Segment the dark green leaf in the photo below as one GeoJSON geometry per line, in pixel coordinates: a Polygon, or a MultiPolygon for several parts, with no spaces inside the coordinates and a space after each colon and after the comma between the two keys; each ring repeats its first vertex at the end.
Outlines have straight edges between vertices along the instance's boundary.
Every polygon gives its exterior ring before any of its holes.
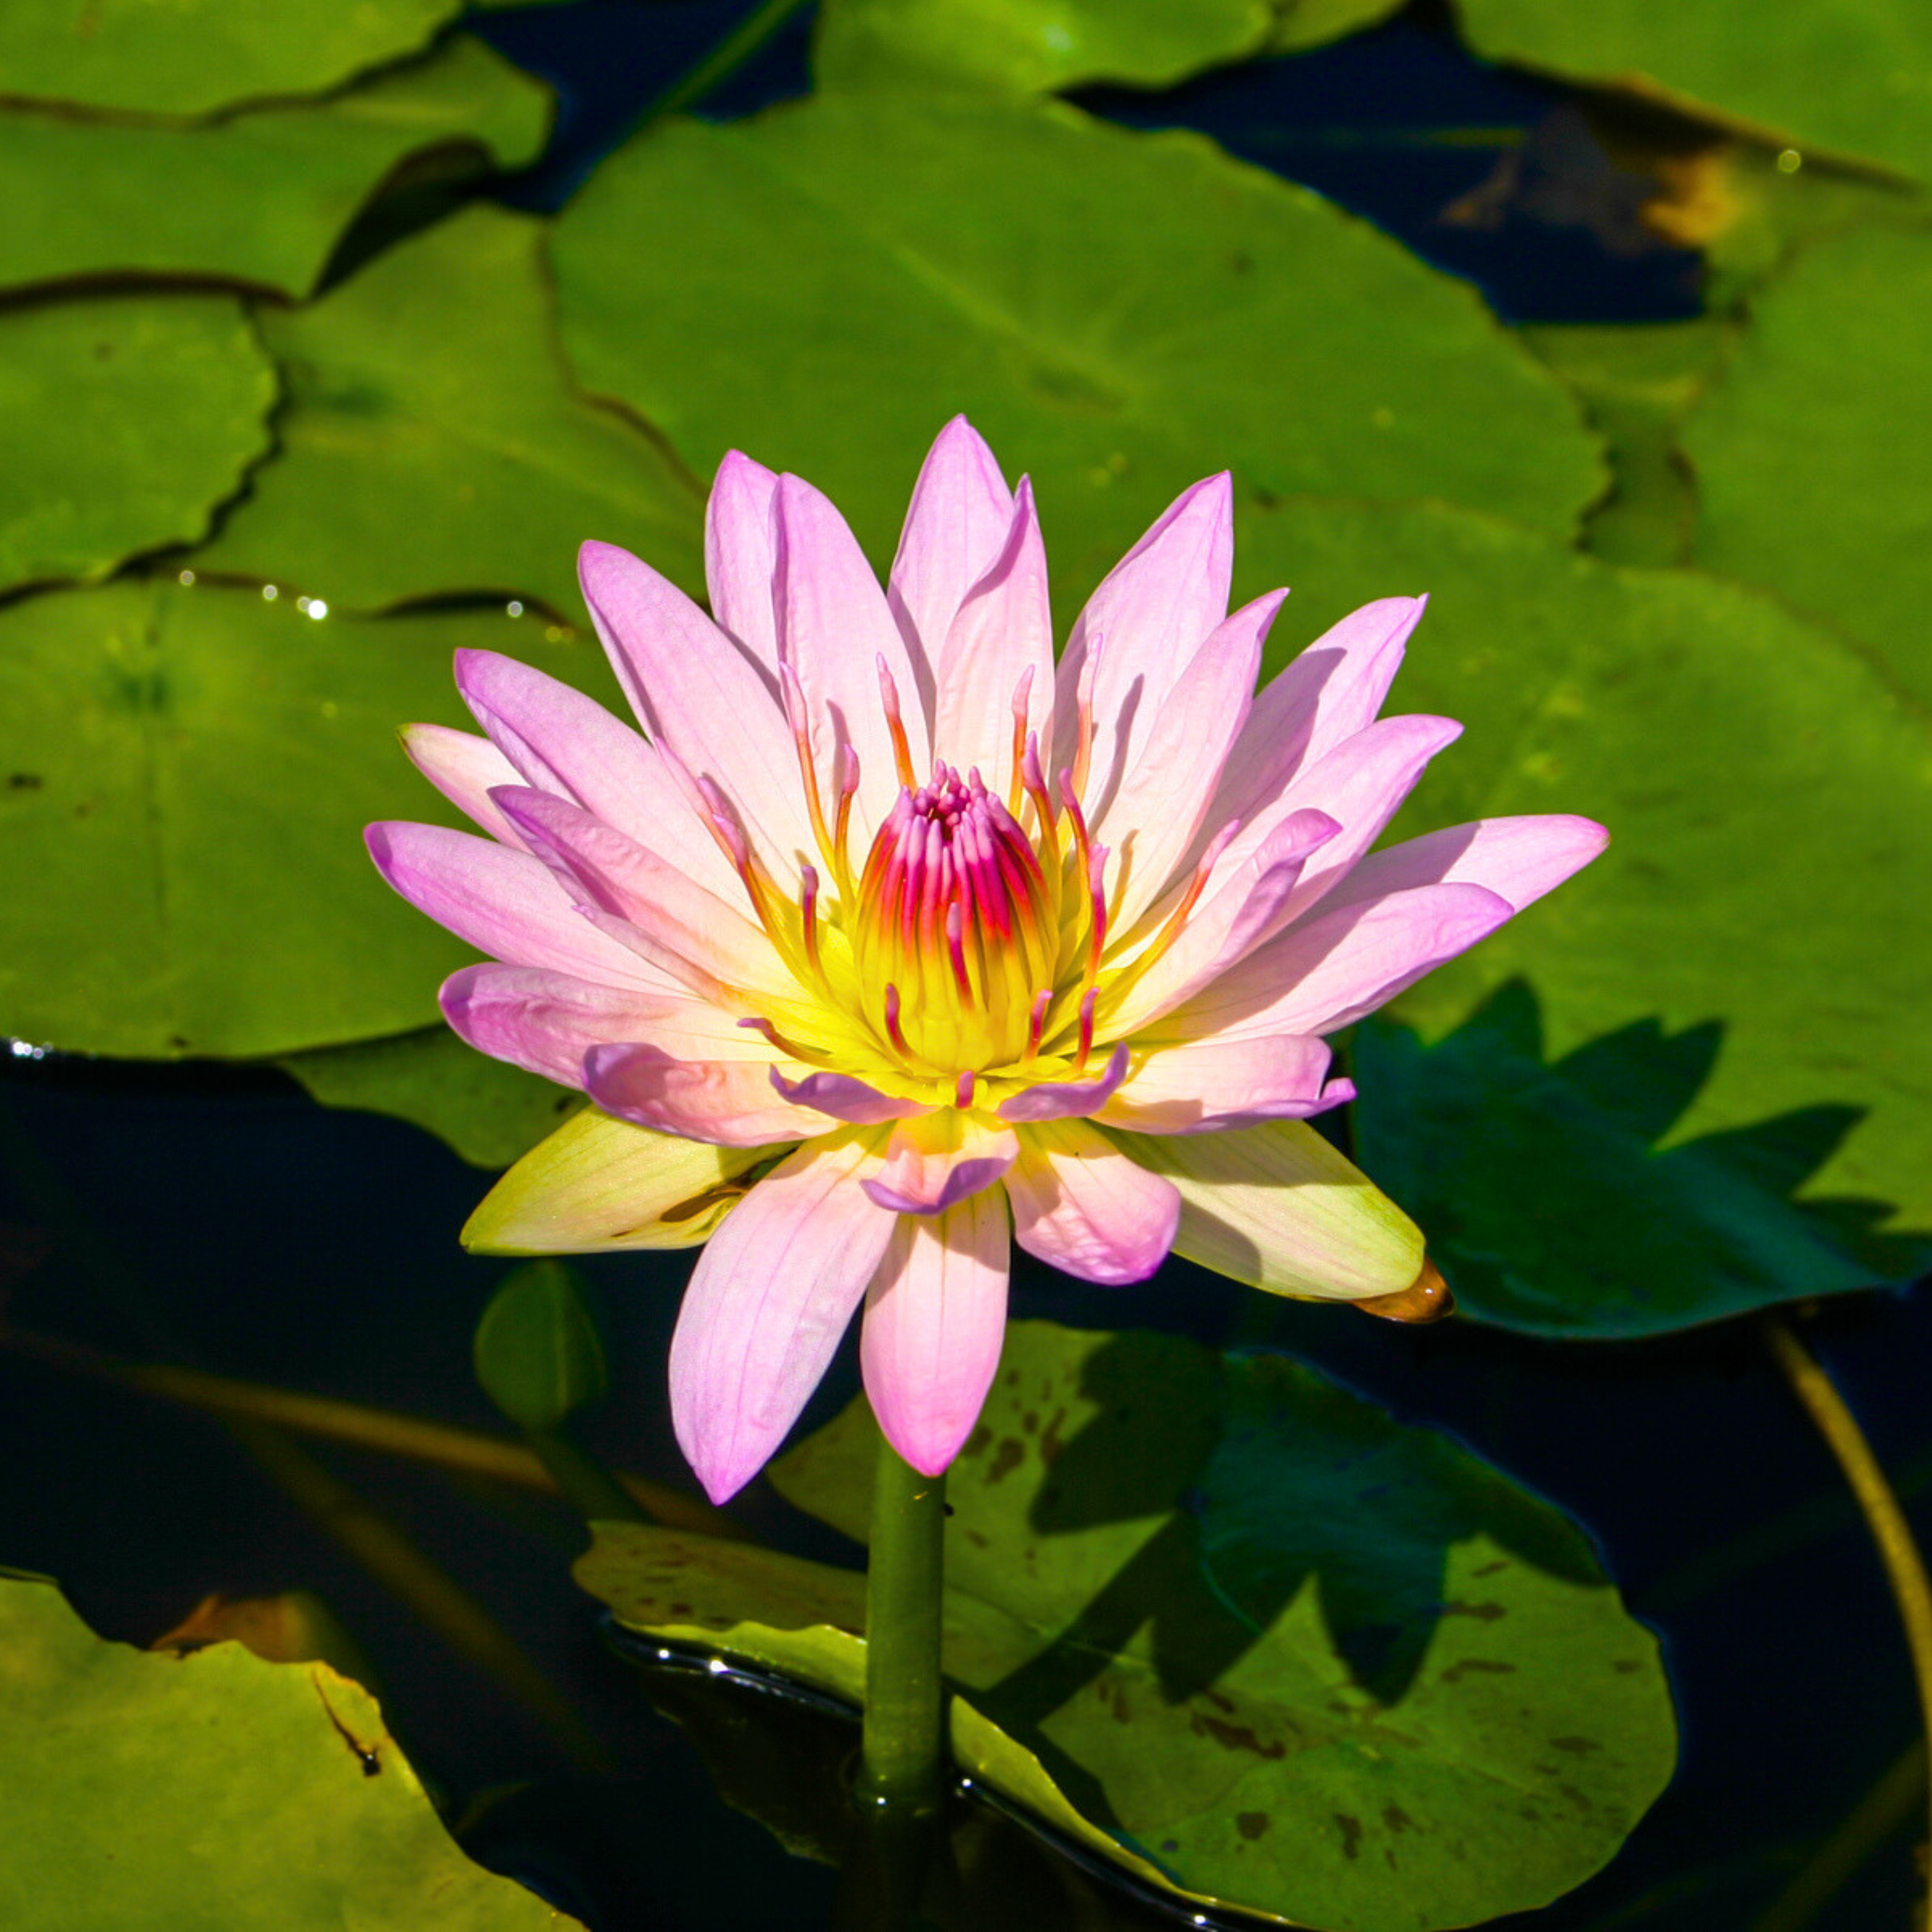
{"type": "Polygon", "coordinates": [[[1280,53],[1300,52],[1323,45],[1370,27],[1400,10],[1404,0],[1279,0],[1276,22],[1270,42],[1270,50],[1280,53]]]}
{"type": "Polygon", "coordinates": [[[580,1409],[599,1402],[608,1391],[608,1376],[601,1337],[573,1270],[561,1261],[548,1258],[524,1264],[506,1275],[486,1306],[474,1339],[474,1362],[478,1380],[495,1406],[522,1430],[553,1432],[580,1409]]]}

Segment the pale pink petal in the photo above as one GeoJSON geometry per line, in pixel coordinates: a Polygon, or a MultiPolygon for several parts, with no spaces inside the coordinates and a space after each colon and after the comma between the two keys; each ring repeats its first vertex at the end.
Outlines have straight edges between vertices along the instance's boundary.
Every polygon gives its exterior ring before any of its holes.
{"type": "Polygon", "coordinates": [[[573,804],[528,788],[500,788],[492,796],[536,854],[554,870],[565,884],[592,905],[638,929],[652,942],[652,957],[675,958],[698,970],[684,982],[694,991],[710,995],[718,986],[781,997],[795,984],[764,931],[674,866],[573,804]]]}
{"type": "Polygon", "coordinates": [[[1022,680],[1026,679],[1025,730],[1036,732],[1043,746],[1052,742],[1054,665],[1046,561],[1030,483],[1022,478],[1006,542],[964,600],[946,636],[938,669],[934,755],[964,771],[976,766],[992,794],[1006,799],[1014,780],[1015,699],[1022,680]]]}
{"type": "Polygon", "coordinates": [[[1131,1055],[1125,1041],[1118,1043],[1100,1076],[1060,1082],[1040,1082],[1011,1096],[997,1109],[1001,1118],[1015,1124],[1092,1115],[1105,1106],[1126,1078],[1131,1055]]]}
{"type": "Polygon", "coordinates": [[[1353,1098],[1354,1088],[1346,1078],[1324,1082],[1332,1055],[1325,1042],[1312,1036],[1275,1034],[1232,1042],[1217,1039],[1159,1048],[1148,1054],[1130,1080],[1094,1117],[1097,1124],[1140,1133],[1169,1136],[1238,1130],[1274,1119],[1305,1118],[1353,1098]]]}
{"type": "Polygon", "coordinates": [[[1285,1120],[1244,1130],[1168,1138],[1137,1136],[1126,1144],[1178,1187],[1184,1204],[1174,1250],[1184,1258],[1260,1288],[1307,1299],[1358,1299],[1402,1292],[1415,1282],[1425,1259],[1422,1234],[1400,1208],[1305,1121],[1285,1120]]]}
{"type": "Polygon", "coordinates": [[[478,1050],[572,1087],[583,1087],[583,1058],[593,1046],[611,1042],[646,1042],[691,1057],[770,1062],[772,1050],[766,1041],[737,1026],[732,1016],[683,993],[652,992],[602,985],[542,968],[484,964],[463,969],[445,982],[440,997],[444,1015],[458,1034],[478,1050]]]}
{"type": "Polygon", "coordinates": [[[1264,638],[1286,592],[1276,591],[1242,608],[1211,632],[1175,684],[1146,740],[1138,759],[1093,828],[1094,836],[1112,848],[1109,896],[1119,933],[1130,934],[1144,913],[1161,898],[1196,842],[1228,754],[1248,714],[1264,638]]]}
{"type": "Polygon", "coordinates": [[[1012,1165],[1018,1148],[1012,1130],[950,1108],[896,1124],[885,1144],[883,1164],[860,1184],[877,1205],[898,1213],[920,1215],[936,1214],[998,1181],[1012,1165]]]}
{"type": "Polygon", "coordinates": [[[888,604],[906,638],[921,710],[929,721],[936,717],[937,666],[950,628],[964,596],[990,568],[1007,540],[1013,512],[1013,499],[990,448],[961,415],[946,424],[928,452],[914,489],[889,582],[888,604]]]}
{"type": "Polygon", "coordinates": [[[1076,740],[1077,691],[1096,638],[1102,645],[1093,686],[1094,742],[1083,804],[1097,817],[1126,771],[1132,770],[1174,682],[1203,640],[1226,618],[1233,556],[1232,480],[1225,472],[1198,483],[1183,493],[1097,589],[1075,625],[1060,664],[1056,704],[1056,766],[1071,770],[1076,740]]]}
{"type": "Polygon", "coordinates": [[[1323,899],[1322,910],[1432,884],[1466,884],[1484,886],[1521,911],[1598,856],[1609,843],[1609,832],[1596,822],[1572,814],[1516,816],[1476,821],[1432,832],[1368,856],[1323,899]]]}
{"type": "Polygon", "coordinates": [[[656,749],[635,730],[584,694],[533,668],[494,652],[472,650],[455,653],[456,680],[465,702],[514,770],[495,782],[520,783],[573,802],[654,852],[711,890],[735,901],[742,892],[732,868],[656,749]]]}
{"type": "Polygon", "coordinates": [[[436,724],[418,723],[405,728],[400,736],[406,752],[418,770],[452,802],[496,839],[516,850],[524,850],[524,842],[487,794],[494,786],[518,782],[520,775],[489,740],[436,724]]]}
{"type": "Polygon", "coordinates": [[[776,502],[778,546],[777,596],[781,652],[803,688],[821,785],[836,795],[836,746],[848,742],[857,753],[860,779],[853,806],[854,837],[862,854],[898,795],[901,785],[877,667],[882,658],[898,692],[916,783],[924,783],[932,760],[929,734],[904,637],[887,608],[883,590],[844,518],[821,492],[788,473],[779,478],[776,502]]]}
{"type": "Polygon", "coordinates": [[[777,554],[775,502],[778,479],[776,473],[736,451],[728,452],[718,467],[706,507],[705,527],[706,575],[712,616],[760,670],[774,702],[778,701],[779,652],[774,597],[777,554]]]}
{"type": "Polygon", "coordinates": [[[773,1090],[767,1065],[747,1060],[699,1060],[678,1058],[657,1046],[633,1043],[593,1046],[584,1056],[583,1084],[594,1102],[608,1114],[658,1132],[724,1145],[750,1146],[812,1139],[834,1130],[828,1117],[816,1109],[792,1105],[773,1090]]]}
{"type": "Polygon", "coordinates": [[[368,826],[364,835],[373,858],[387,882],[411,904],[483,953],[509,964],[548,968],[592,982],[663,991],[677,990],[675,982],[600,932],[577,912],[548,866],[534,856],[472,834],[426,825],[388,820],[368,826]]]}
{"type": "Polygon", "coordinates": [[[1480,886],[1450,884],[1420,887],[1330,910],[1324,900],[1310,916],[1252,953],[1188,1004],[1167,1016],[1156,1030],[1186,1037],[1222,1036],[1244,1040],[1258,1034],[1333,1032],[1381,1006],[1424,975],[1486,937],[1514,915],[1508,902],[1480,886]]]}
{"type": "Polygon", "coordinates": [[[802,1148],[765,1178],[729,1214],[700,1256],[682,1305],[669,1355],[672,1418],[679,1444],[713,1502],[722,1503],[746,1483],[777,1448],[824,1373],[890,1240],[895,1216],[875,1206],[854,1182],[858,1171],[872,1160],[874,1130],[857,1130],[802,1148]]]}
{"type": "Polygon", "coordinates": [[[1204,893],[1174,940],[1108,1009],[1106,1024],[1108,1032],[1130,1037],[1219,977],[1280,922],[1282,910],[1295,891],[1310,857],[1340,831],[1335,820],[1318,810],[1294,812],[1273,827],[1268,838],[1237,862],[1225,853],[1210,871],[1204,893]]]}
{"type": "Polygon", "coordinates": [[[1029,1126],[1004,1184],[1014,1216],[1015,1240],[1030,1254],[1078,1278],[1114,1286],[1142,1280],[1155,1272],[1173,1245],[1180,1210],[1180,1196],[1172,1182],[1137,1164],[1105,1136],[1083,1120],[1068,1120],[1029,1126]]]}
{"type": "Polygon", "coordinates": [[[754,844],[783,879],[795,876],[800,855],[814,850],[793,739],[782,713],[754,665],[694,603],[648,566],[616,547],[592,542],[580,550],[579,573],[586,602],[627,698],[646,729],[694,776],[712,778],[739,812],[754,844]]]}
{"type": "Polygon", "coordinates": [[[920,1118],[932,1109],[924,1102],[890,1096],[855,1077],[826,1072],[815,1072],[796,1081],[789,1079],[775,1066],[769,1074],[772,1085],[786,1101],[852,1124],[866,1125],[920,1118]]]}
{"type": "Polygon", "coordinates": [[[938,1477],[956,1456],[977,1421],[1000,1358],[1005,1332],[1009,1236],[1006,1204],[996,1190],[980,1193],[934,1217],[902,1216],[867,1290],[860,1358],[866,1390],[882,1432],[902,1457],[922,1474],[938,1477]]]}

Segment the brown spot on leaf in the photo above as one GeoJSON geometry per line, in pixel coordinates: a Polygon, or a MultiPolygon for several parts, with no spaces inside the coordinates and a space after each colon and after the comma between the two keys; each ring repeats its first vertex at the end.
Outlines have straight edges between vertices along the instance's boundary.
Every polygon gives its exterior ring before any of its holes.
{"type": "Polygon", "coordinates": [[[1492,1622],[1508,1615],[1505,1606],[1490,1602],[1473,1604],[1453,1599],[1440,1605],[1441,1615],[1466,1616],[1484,1622],[1492,1622]]]}
{"type": "Polygon", "coordinates": [[[1064,1406],[1057,1408],[1042,1435],[1040,1447],[1042,1461],[1050,1465],[1058,1458],[1064,1446],[1060,1438],[1060,1430],[1065,1420],[1066,1412],[1064,1406]]]}
{"type": "Polygon", "coordinates": [[[988,1485],[997,1484],[1021,1464],[1024,1457],[1024,1446],[1017,1438],[1008,1437],[1002,1440],[987,1471],[985,1480],[988,1485]]]}
{"type": "Polygon", "coordinates": [[[1022,1427],[1028,1434],[1036,1433],[1039,1429],[1040,1420],[1037,1411],[1029,1409],[1022,1417],[1022,1427]]]}
{"type": "Polygon", "coordinates": [[[1640,1670],[1642,1666],[1640,1660],[1616,1660],[1612,1664],[1612,1670],[1617,1674],[1628,1674],[1640,1670]]]}
{"type": "Polygon", "coordinates": [[[1344,1856],[1352,1861],[1358,1858],[1363,1829],[1360,1821],[1350,1815],[1338,1813],[1333,1815],[1342,1834],[1342,1844],[1344,1856]]]}
{"type": "Polygon", "coordinates": [[[1443,1670],[1441,1674],[1441,1681],[1448,1683],[1459,1682],[1463,1676],[1474,1672],[1497,1674],[1513,1673],[1517,1666],[1505,1661],[1470,1658],[1463,1659],[1443,1670]]]}
{"type": "Polygon", "coordinates": [[[1391,1804],[1384,1808],[1382,1814],[1382,1820],[1389,1830],[1396,1833],[1416,1828],[1414,1821],[1397,1806],[1391,1804]]]}
{"type": "Polygon", "coordinates": [[[1124,1685],[1116,1685],[1112,1706],[1112,1713],[1118,1721],[1126,1723],[1132,1721],[1132,1712],[1126,1689],[1124,1685]]]}
{"type": "Polygon", "coordinates": [[[1211,1687],[1207,1687],[1202,1694],[1218,1708],[1225,1712],[1232,1713],[1238,1708],[1235,1701],[1211,1687]]]}
{"type": "Polygon", "coordinates": [[[1559,1793],[1580,1810],[1587,1812],[1594,1809],[1592,1802],[1588,1796],[1570,1785],[1559,1783],[1555,1787],[1559,1793]]]}
{"type": "Polygon", "coordinates": [[[976,1547],[983,1549],[989,1546],[989,1540],[983,1533],[968,1527],[963,1533],[968,1540],[970,1542],[976,1547]]]}
{"type": "Polygon", "coordinates": [[[1258,1838],[1268,1829],[1271,1821],[1270,1814],[1262,1812],[1250,1811],[1238,1814],[1235,1822],[1237,1829],[1243,1838],[1251,1840],[1258,1838]]]}
{"type": "Polygon", "coordinates": [[[1510,1567],[1509,1559],[1497,1559],[1478,1568],[1471,1573],[1472,1578],[1480,1578],[1498,1573],[1510,1567]]]}
{"type": "Polygon", "coordinates": [[[41,788],[44,781],[40,774],[26,772],[16,772],[10,775],[7,782],[9,788],[14,790],[37,790],[41,788]]]}
{"type": "Polygon", "coordinates": [[[674,1616],[687,1616],[692,1613],[694,1606],[686,1602],[674,1602],[669,1606],[670,1613],[674,1616]]]}
{"type": "Polygon", "coordinates": [[[1192,1727],[1197,1735],[1208,1736],[1226,1748],[1246,1750],[1265,1760],[1277,1760],[1285,1756],[1286,1746],[1278,1740],[1263,1743],[1252,1727],[1231,1724],[1197,1712],[1192,1715],[1192,1727]]]}
{"type": "Polygon", "coordinates": [[[365,1746],[354,1736],[331,1705],[319,1672],[311,1672],[311,1681],[332,1724],[359,1764],[362,1775],[367,1778],[380,1774],[382,1768],[379,1754],[381,1742],[365,1746]]]}
{"type": "Polygon", "coordinates": [[[970,1456],[980,1454],[992,1439],[992,1430],[989,1426],[982,1422],[976,1426],[962,1452],[963,1456],[970,1456]]]}
{"type": "Polygon", "coordinates": [[[1602,1749],[1601,1745],[1596,1741],[1581,1737],[1563,1737],[1549,1740],[1554,1748],[1576,1755],[1582,1756],[1602,1749]]]}

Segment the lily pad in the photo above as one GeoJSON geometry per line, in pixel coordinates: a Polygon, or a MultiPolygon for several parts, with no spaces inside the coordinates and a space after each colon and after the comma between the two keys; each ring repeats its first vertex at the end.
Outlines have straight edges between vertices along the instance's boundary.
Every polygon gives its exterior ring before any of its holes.
{"type": "Polygon", "coordinates": [[[361,827],[376,818],[450,818],[396,745],[397,726],[415,719],[465,723],[448,673],[454,647],[495,645],[583,682],[596,647],[579,640],[548,644],[542,626],[479,611],[364,622],[306,615],[290,597],[130,580],[91,591],[46,594],[0,610],[0,886],[10,908],[8,944],[0,959],[0,1030],[70,1049],[124,1055],[267,1055],[429,1024],[440,978],[474,956],[383,886],[362,847],[361,827]]]}
{"type": "Polygon", "coordinates": [[[355,214],[403,170],[412,180],[525,166],[543,147],[551,116],[549,92],[472,37],[459,34],[430,56],[322,103],[277,106],[191,127],[140,125],[21,109],[0,110],[0,202],[9,212],[0,235],[0,290],[89,275],[172,277],[229,280],[298,298],[309,293],[355,214]]]}
{"type": "MultiPolygon", "coordinates": [[[[1278,1357],[1227,1357],[1170,1336],[1084,1334],[1023,1322],[1010,1328],[1000,1373],[980,1426],[949,1478],[946,1638],[954,1754],[962,1768],[1026,1808],[1084,1817],[1084,1842],[1202,1905],[1233,1904],[1283,1922],[1376,1932],[1462,1924],[1546,1903],[1606,1860],[1668,1777],[1675,1739],[1654,1640],[1624,1614],[1578,1529],[1443,1436],[1402,1425],[1308,1368],[1278,1357]]],[[[607,1527],[578,1574],[628,1624],[747,1658],[850,1697],[862,1688],[860,1579],[790,1560],[607,1527]]],[[[850,1535],[866,1535],[875,1429],[862,1401],[770,1471],[787,1498],[850,1535]]]]}
{"type": "Polygon", "coordinates": [[[32,306],[0,313],[0,418],[8,426],[10,460],[0,470],[0,592],[26,584],[103,576],[133,554],[199,539],[207,531],[216,505],[238,489],[248,469],[270,446],[266,416],[277,396],[275,372],[237,301],[218,296],[179,295],[32,306]]]}
{"type": "Polygon", "coordinates": [[[165,7],[147,0],[0,0],[0,42],[8,50],[4,90],[9,98],[141,112],[173,119],[198,116],[243,100],[328,93],[356,73],[418,51],[460,9],[460,0],[362,0],[349,7],[336,0],[280,0],[272,8],[237,7],[218,0],[171,0],[165,7]]]}
{"type": "Polygon", "coordinates": [[[1272,10],[1261,0],[824,0],[813,49],[814,76],[822,88],[926,82],[976,84],[1022,93],[1046,92],[1087,82],[1108,81],[1156,88],[1170,86],[1208,66],[1234,61],[1256,50],[1269,32],[1272,10]]]}
{"type": "Polygon", "coordinates": [[[262,332],[286,368],[290,406],[278,422],[280,453],[257,473],[251,495],[196,562],[200,568],[292,584],[340,608],[367,610],[450,591],[483,590],[541,600],[560,616],[580,612],[574,562],[580,542],[593,537],[622,544],[688,588],[702,591],[700,488],[634,424],[572,393],[556,355],[542,255],[544,223],[478,204],[387,251],[311,308],[262,314],[262,332]]]}
{"type": "Polygon", "coordinates": [[[1726,370],[1685,424],[1683,445],[1698,478],[1700,508],[1694,558],[1708,568],[1769,587],[1830,626],[1851,633],[1920,706],[1932,704],[1932,647],[1923,616],[1932,586],[1932,230],[1868,226],[1809,248],[1761,296],[1726,370]]]}
{"type": "Polygon", "coordinates": [[[1628,1027],[1553,1060],[1545,1058],[1534,995],[1515,982],[1432,1048],[1410,1030],[1372,1017],[1356,1030],[1351,1059],[1360,1090],[1353,1117],[1358,1154],[1382,1184],[1414,1212],[1465,1316],[1521,1332],[1580,1338],[1652,1336],[1804,1298],[1853,1291],[1932,1267],[1932,1238],[1862,1257],[1856,1226],[1837,1225],[1789,1200],[1856,1120],[1850,1109],[1822,1108],[1655,1150],[1706,1077],[1720,1049],[1722,1029],[1714,1024],[1666,1036],[1653,1024],[1628,1027]]]}
{"type": "Polygon", "coordinates": [[[401,1118],[440,1136],[466,1162],[483,1168],[504,1168],[529,1150],[584,1103],[582,1096],[525,1070],[479,1053],[440,1024],[389,1037],[318,1048],[285,1058],[280,1064],[322,1104],[401,1118]]]}
{"type": "Polygon", "coordinates": [[[1465,0],[1457,15],[1472,47],[1487,58],[1527,64],[1579,81],[1631,82],[1693,109],[1784,134],[1801,149],[1812,146],[1884,164],[1906,173],[1932,174],[1932,16],[1915,0],[1792,0],[1754,14],[1745,28],[1726,9],[1678,4],[1675,0],[1599,0],[1588,7],[1550,5],[1546,0],[1465,0]]]}
{"type": "Polygon", "coordinates": [[[0,1828],[8,1850],[0,1865],[0,1918],[15,1932],[68,1932],[80,1924],[136,1932],[329,1932],[350,1924],[370,1932],[538,1932],[573,1924],[530,1892],[470,1862],[448,1836],[372,1697],[326,1665],[268,1664],[236,1642],[215,1642],[177,1659],[96,1638],[49,1583],[0,1581],[0,1672],[8,1720],[0,1735],[0,1828]]]}
{"type": "Polygon", "coordinates": [[[1406,0],[1281,0],[1270,43],[1270,51],[1283,54],[1311,50],[1367,28],[1400,11],[1406,0]]]}
{"type": "Polygon", "coordinates": [[[1862,1118],[1806,1189],[1889,1202],[1916,1228],[1932,1220],[1932,1040],[1920,1021],[1932,996],[1932,730],[1842,634],[1805,622],[1771,597],[1691,572],[1614,569],[1504,524],[1439,508],[1392,511],[1309,504],[1244,515],[1238,530],[1236,597],[1288,580],[1297,590],[1270,639],[1271,664],[1372,596],[1430,591],[1432,599],[1390,704],[1465,720],[1466,736],[1437,761],[1391,830],[1395,838],[1497,814],[1575,811],[1609,826],[1612,845],[1586,871],[1467,955],[1422,979],[1400,999],[1398,1014],[1436,1040],[1508,977],[1526,976],[1541,999],[1552,1051],[1560,1056],[1614,1029],[1650,1019],[1672,1033],[1715,1019],[1726,1029],[1715,1067],[1671,1136],[1748,1127],[1804,1108],[1846,1106],[1862,1118]]]}
{"type": "Polygon", "coordinates": [[[837,502],[875,560],[889,559],[921,454],[941,422],[964,409],[1010,468],[1034,476],[1064,616],[1187,481],[1228,465],[1252,490],[1386,500],[1430,494],[1507,512],[1564,536],[1603,483],[1594,446],[1558,384],[1490,320],[1473,293],[1313,194],[1236,162],[1192,134],[1130,134],[1059,106],[826,97],[727,126],[673,120],[649,130],[606,163],[560,219],[554,244],[565,346],[586,387],[628,403],[705,475],[732,446],[808,477],[837,502]]]}

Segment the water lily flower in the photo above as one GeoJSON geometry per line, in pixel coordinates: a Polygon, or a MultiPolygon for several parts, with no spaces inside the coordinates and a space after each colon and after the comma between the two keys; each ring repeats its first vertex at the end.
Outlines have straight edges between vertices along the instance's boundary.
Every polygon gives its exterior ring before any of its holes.
{"type": "Polygon", "coordinates": [[[442,989],[448,1023],[475,1048],[586,1092],[592,1104],[506,1174],[464,1232],[472,1247],[531,1253],[705,1244],[683,1300],[669,1364],[677,1438],[715,1500],[735,1492],[782,1442],[862,1300],[862,1373],[883,1430],[909,1463],[936,1475],[972,1430],[1002,1349],[1010,1243],[1088,1282],[1140,1281],[1173,1251],[1264,1288],[1298,1296],[1364,1300],[1409,1291],[1426,1264],[1415,1226],[1306,1122],[1351,1095],[1324,1040],[1483,938],[1598,854],[1606,835],[1574,816],[1498,818],[1370,850],[1455,723],[1434,716],[1376,717],[1423,602],[1391,597],[1347,616],[1256,693],[1262,646],[1285,591],[1229,612],[1232,493],[1225,474],[1186,490],[1094,592],[1056,664],[1041,532],[1028,483],[1010,490],[988,447],[962,418],[940,434],[920,474],[886,588],[828,499],[800,478],[728,455],[710,499],[705,548],[712,614],[623,550],[590,542],[580,554],[584,596],[641,733],[562,682],[494,652],[459,653],[460,690],[485,736],[416,725],[405,740],[419,768],[488,836],[394,822],[370,828],[375,860],[395,890],[487,956],[442,989]]]}

